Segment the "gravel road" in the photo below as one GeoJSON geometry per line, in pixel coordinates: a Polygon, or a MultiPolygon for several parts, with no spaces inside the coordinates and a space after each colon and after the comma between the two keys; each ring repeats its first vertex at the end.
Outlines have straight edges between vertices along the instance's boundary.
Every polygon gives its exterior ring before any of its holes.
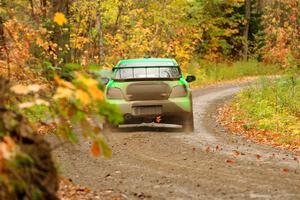
{"type": "MultiPolygon", "coordinates": [[[[109,159],[96,159],[91,156],[89,141],[83,141],[78,145],[65,144],[55,149],[54,154],[59,163],[60,169],[64,176],[72,179],[75,183],[89,187],[108,198],[111,194],[118,194],[127,199],[152,199],[156,200],[165,199],[171,200],[188,199],[272,199],[279,200],[300,199],[300,163],[296,161],[297,155],[267,146],[255,144],[241,137],[227,133],[216,122],[216,109],[230,99],[233,95],[248,84],[240,85],[229,84],[221,86],[215,86],[202,89],[195,89],[193,93],[195,125],[195,133],[191,134],[176,132],[165,132],[161,130],[149,130],[108,134],[108,142],[113,148],[113,157],[109,159]]],[[[53,137],[48,138],[54,146],[60,143],[53,137]]]]}

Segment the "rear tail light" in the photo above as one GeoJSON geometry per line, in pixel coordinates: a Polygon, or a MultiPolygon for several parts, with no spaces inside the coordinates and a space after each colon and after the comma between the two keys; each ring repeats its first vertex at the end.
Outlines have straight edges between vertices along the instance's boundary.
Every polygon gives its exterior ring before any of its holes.
{"type": "Polygon", "coordinates": [[[180,97],[185,97],[187,94],[187,88],[183,85],[179,85],[174,87],[173,88],[170,96],[171,98],[180,97]]]}
{"type": "Polygon", "coordinates": [[[122,92],[119,88],[113,87],[111,87],[107,89],[107,91],[106,95],[108,99],[124,99],[122,92]]]}

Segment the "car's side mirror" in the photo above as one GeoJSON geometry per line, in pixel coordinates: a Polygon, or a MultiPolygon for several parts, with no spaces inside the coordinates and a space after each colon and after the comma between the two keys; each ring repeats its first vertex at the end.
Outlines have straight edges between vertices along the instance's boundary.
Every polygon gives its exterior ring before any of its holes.
{"type": "Polygon", "coordinates": [[[105,85],[107,85],[110,79],[108,78],[101,78],[102,83],[105,85]]]}
{"type": "Polygon", "coordinates": [[[196,80],[196,77],[193,75],[188,75],[186,78],[187,83],[188,82],[192,82],[196,80]]]}

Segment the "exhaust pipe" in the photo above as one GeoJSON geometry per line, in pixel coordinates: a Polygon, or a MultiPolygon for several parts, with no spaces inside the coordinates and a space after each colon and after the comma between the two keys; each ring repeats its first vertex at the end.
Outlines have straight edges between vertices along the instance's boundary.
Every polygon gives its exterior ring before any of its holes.
{"type": "Polygon", "coordinates": [[[124,115],[124,117],[125,121],[129,121],[133,119],[133,116],[130,114],[128,113],[124,115]]]}

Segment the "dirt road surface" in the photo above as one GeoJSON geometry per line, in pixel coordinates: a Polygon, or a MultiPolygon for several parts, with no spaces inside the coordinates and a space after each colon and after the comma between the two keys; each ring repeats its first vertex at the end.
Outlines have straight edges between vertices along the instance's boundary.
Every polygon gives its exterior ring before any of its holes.
{"type": "MultiPolygon", "coordinates": [[[[242,89],[245,85],[232,85],[217,86],[201,89],[195,89],[193,93],[194,101],[195,133],[191,134],[175,132],[165,132],[161,130],[149,130],[108,134],[108,141],[113,150],[113,157],[109,159],[102,158],[98,159],[93,158],[90,152],[90,145],[89,141],[83,141],[78,145],[62,145],[54,151],[55,156],[59,163],[60,169],[63,175],[71,179],[76,183],[93,189],[102,194],[99,199],[108,198],[112,195],[119,194],[125,199],[152,199],[156,200],[165,199],[171,200],[190,199],[272,199],[279,200],[300,199],[300,166],[296,159],[300,157],[294,154],[267,146],[255,144],[241,137],[226,133],[216,122],[216,109],[231,98],[233,94],[242,89]]],[[[60,143],[54,138],[48,139],[55,145],[60,143]]]]}

